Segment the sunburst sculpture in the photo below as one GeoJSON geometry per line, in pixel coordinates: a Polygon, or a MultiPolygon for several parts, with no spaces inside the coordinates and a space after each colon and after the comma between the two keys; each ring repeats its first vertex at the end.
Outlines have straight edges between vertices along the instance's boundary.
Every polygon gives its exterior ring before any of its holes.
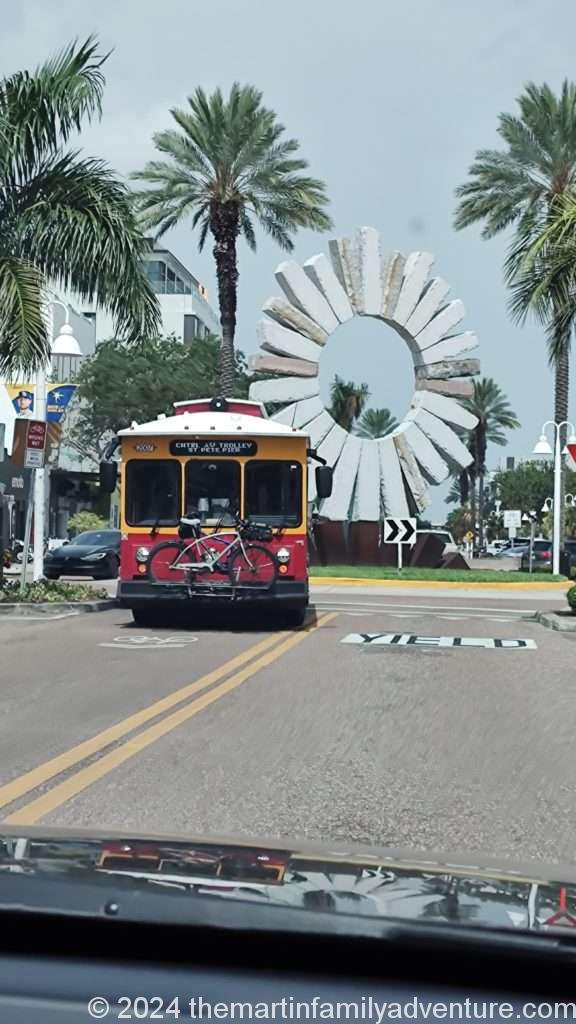
{"type": "MultiPolygon", "coordinates": [[[[453,468],[462,469],[473,460],[458,432],[474,429],[477,419],[457,401],[472,394],[471,377],[480,372],[479,361],[469,355],[478,345],[474,332],[459,330],[466,312],[460,299],[448,301],[449,286],[443,279],[431,277],[433,255],[423,252],[383,254],[379,231],[363,226],[353,239],[341,238],[329,241],[329,256],[319,253],[301,266],[292,260],[281,263],[275,275],[284,297],[268,298],[263,308],[265,315],[257,326],[261,352],[250,360],[253,369],[279,376],[251,384],[250,398],[287,406],[273,417],[281,422],[308,430],[312,447],[334,468],[333,495],[321,503],[321,515],[333,520],[377,521],[386,516],[406,516],[425,509],[429,503],[428,484],[440,484],[453,468]],[[356,316],[371,316],[394,328],[409,346],[414,365],[415,391],[404,420],[392,433],[375,440],[358,438],[337,424],[320,399],[319,358],[333,331],[356,316]]],[[[309,475],[309,502],[316,499],[314,473],[309,475]]]]}

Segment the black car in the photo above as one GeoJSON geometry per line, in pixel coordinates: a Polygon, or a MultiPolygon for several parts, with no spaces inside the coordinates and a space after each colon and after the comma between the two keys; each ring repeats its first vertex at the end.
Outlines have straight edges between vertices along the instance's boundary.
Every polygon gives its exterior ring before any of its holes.
{"type": "Polygon", "coordinates": [[[120,556],[120,546],[121,534],[119,530],[107,529],[102,530],[82,532],[71,541],[46,554],[44,560],[44,574],[47,579],[57,579],[61,576],[82,575],[104,579],[117,578],[120,556]]]}

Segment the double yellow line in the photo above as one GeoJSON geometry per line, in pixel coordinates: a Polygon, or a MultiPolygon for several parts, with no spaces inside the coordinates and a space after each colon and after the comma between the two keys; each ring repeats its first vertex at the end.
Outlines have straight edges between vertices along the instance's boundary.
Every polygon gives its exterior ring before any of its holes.
{"type": "Polygon", "coordinates": [[[284,632],[276,633],[255,644],[194,682],[185,686],[83,742],[18,777],[0,788],[0,808],[7,806],[58,776],[92,758],[158,716],[166,716],[93,761],[6,817],[4,823],[15,825],[31,825],[66,802],[174,729],[235,689],[262,669],[272,664],[338,613],[331,613],[323,616],[309,626],[296,632],[284,632]],[[164,714],[172,708],[209,687],[214,687],[200,697],[190,701],[170,715],[164,714]],[[219,686],[213,685],[223,679],[219,686]]]}

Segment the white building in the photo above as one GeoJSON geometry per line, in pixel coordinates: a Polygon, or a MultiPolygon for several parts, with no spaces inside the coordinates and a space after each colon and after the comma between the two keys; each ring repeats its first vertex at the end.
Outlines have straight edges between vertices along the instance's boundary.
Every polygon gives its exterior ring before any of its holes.
{"type": "MultiPolygon", "coordinates": [[[[162,317],[161,334],[165,336],[173,335],[188,345],[211,334],[220,335],[219,321],[208,301],[206,289],[180,262],[169,250],[156,248],[150,239],[145,265],[146,272],[158,297],[162,317]]],[[[81,509],[93,507],[96,494],[96,463],[65,443],[59,449],[58,460],[50,472],[50,493],[47,497],[50,536],[65,537],[68,517],[81,509]]],[[[4,383],[0,378],[0,424],[3,428],[0,455],[0,550],[3,532],[15,536],[22,536],[29,470],[15,472],[9,460],[12,449],[13,430],[16,412],[4,383]]],[[[71,325],[84,357],[93,355],[99,341],[114,337],[114,319],[96,303],[82,302],[76,295],[62,296],[69,305],[71,325]]],[[[78,358],[58,357],[52,364],[52,379],[62,383],[73,380],[79,364],[78,358]]],[[[64,320],[64,310],[59,306],[53,306],[53,332],[56,337],[64,320]]]]}
{"type": "MultiPolygon", "coordinates": [[[[162,321],[161,333],[166,336],[173,335],[188,344],[209,334],[220,336],[219,319],[209,303],[206,289],[194,276],[169,250],[156,247],[150,238],[149,243],[150,249],[145,261],[146,272],[157,296],[161,311],[162,321]]],[[[114,319],[94,303],[80,303],[76,297],[72,302],[86,317],[94,322],[97,342],[114,337],[114,319]]]]}

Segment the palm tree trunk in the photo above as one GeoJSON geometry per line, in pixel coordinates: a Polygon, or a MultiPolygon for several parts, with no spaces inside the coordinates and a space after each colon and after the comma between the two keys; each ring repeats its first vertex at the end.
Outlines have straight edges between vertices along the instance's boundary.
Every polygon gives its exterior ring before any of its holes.
{"type": "MultiPolygon", "coordinates": [[[[569,399],[569,347],[566,343],[562,349],[562,354],[555,359],[555,406],[554,417],[556,423],[564,422],[568,419],[569,399]]],[[[562,456],[561,469],[560,508],[560,549],[564,548],[565,524],[565,465],[564,460],[562,456]]],[[[560,443],[563,450],[567,436],[566,426],[560,430],[560,443]]]]}
{"type": "Polygon", "coordinates": [[[470,508],[472,521],[471,528],[474,536],[473,545],[475,548],[477,544],[476,521],[477,523],[477,508],[476,477],[471,474],[470,481],[470,508]]]}
{"type": "Polygon", "coordinates": [[[484,493],[486,466],[486,451],[487,447],[486,434],[486,428],[484,420],[481,418],[475,429],[476,440],[475,441],[477,464],[477,472],[479,487],[478,507],[479,529],[479,548],[482,552],[484,545],[484,493]]]}
{"type": "Polygon", "coordinates": [[[213,253],[216,265],[222,338],[220,352],[219,389],[222,396],[233,397],[235,379],[235,361],[234,342],[236,323],[238,272],[236,242],[239,231],[239,212],[236,202],[216,203],[211,206],[210,227],[214,240],[213,253]]]}
{"type": "Polygon", "coordinates": [[[479,550],[483,552],[484,544],[484,515],[485,493],[485,467],[483,466],[480,471],[478,477],[479,486],[478,503],[479,537],[478,542],[479,550]]]}
{"type": "Polygon", "coordinates": [[[463,469],[459,475],[459,481],[460,503],[463,508],[468,503],[470,492],[470,479],[468,469],[463,469]]]}

